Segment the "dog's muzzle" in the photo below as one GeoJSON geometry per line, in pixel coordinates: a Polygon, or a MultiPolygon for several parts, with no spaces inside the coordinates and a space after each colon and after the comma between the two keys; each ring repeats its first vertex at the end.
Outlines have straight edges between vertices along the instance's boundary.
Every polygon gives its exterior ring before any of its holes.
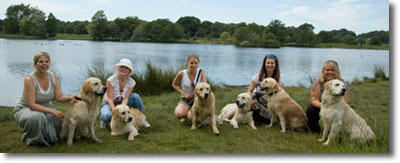
{"type": "Polygon", "coordinates": [[[238,108],[242,108],[244,105],[245,104],[240,104],[239,100],[238,102],[237,100],[236,103],[238,108]]]}
{"type": "Polygon", "coordinates": [[[105,93],[107,89],[107,87],[103,87],[103,89],[102,93],[99,93],[95,92],[95,95],[98,96],[103,96],[105,93]]]}
{"type": "Polygon", "coordinates": [[[207,100],[209,96],[209,93],[205,93],[204,96],[204,100],[207,100]]]}
{"type": "Polygon", "coordinates": [[[342,88],[341,91],[340,95],[343,96],[344,96],[347,90],[346,88],[342,88]]]}

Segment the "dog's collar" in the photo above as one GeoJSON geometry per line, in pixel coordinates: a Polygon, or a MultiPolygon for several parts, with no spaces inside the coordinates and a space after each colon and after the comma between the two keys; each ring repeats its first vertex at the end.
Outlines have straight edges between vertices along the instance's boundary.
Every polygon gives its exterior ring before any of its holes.
{"type": "Polygon", "coordinates": [[[268,95],[268,96],[272,96],[278,93],[278,91],[272,91],[274,92],[270,92],[268,95]]]}

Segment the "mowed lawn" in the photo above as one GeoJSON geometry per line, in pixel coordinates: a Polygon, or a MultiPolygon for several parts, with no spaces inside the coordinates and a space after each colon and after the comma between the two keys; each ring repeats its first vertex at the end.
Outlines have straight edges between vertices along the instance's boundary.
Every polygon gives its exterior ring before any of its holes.
{"type": "MultiPolygon", "coordinates": [[[[174,117],[174,110],[179,98],[179,94],[175,92],[162,94],[158,96],[146,96],[142,98],[146,107],[145,113],[152,127],[140,129],[140,134],[131,143],[127,139],[127,135],[114,137],[110,135],[110,129],[99,128],[99,120],[96,121],[95,128],[97,137],[102,140],[103,144],[96,144],[88,140],[75,141],[73,147],[68,148],[65,141],[52,146],[27,146],[21,139],[23,130],[14,122],[12,107],[0,107],[0,152],[5,153],[387,153],[392,152],[390,148],[390,104],[389,81],[383,81],[379,79],[368,79],[360,82],[355,82],[350,85],[350,105],[361,117],[365,119],[376,135],[376,140],[363,145],[358,145],[350,141],[346,136],[327,147],[321,145],[317,140],[322,135],[318,134],[292,132],[280,133],[279,123],[272,128],[266,128],[264,124],[257,126],[258,130],[252,130],[248,125],[240,125],[238,129],[233,129],[231,125],[225,122],[222,126],[219,126],[220,136],[214,135],[210,126],[206,126],[192,131],[188,122],[182,123],[174,117]]],[[[235,102],[237,95],[247,90],[248,88],[236,87],[215,88],[216,106],[217,115],[224,105],[235,102]]],[[[284,87],[290,96],[306,110],[309,100],[310,88],[301,87],[284,87]]],[[[65,112],[69,105],[56,103],[57,108],[65,112]]]]}

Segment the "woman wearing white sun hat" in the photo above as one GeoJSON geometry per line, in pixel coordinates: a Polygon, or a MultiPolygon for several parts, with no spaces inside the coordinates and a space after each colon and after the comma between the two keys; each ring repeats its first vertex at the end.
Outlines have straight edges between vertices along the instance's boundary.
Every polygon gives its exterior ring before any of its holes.
{"type": "Polygon", "coordinates": [[[128,59],[122,59],[113,67],[116,73],[107,79],[107,83],[106,84],[107,90],[102,102],[101,106],[100,117],[101,123],[100,127],[104,127],[104,125],[108,125],[111,120],[111,113],[115,106],[119,104],[124,104],[138,109],[142,112],[145,108],[140,97],[137,93],[132,93],[134,87],[137,83],[129,76],[133,75],[133,70],[131,61],[128,59]]]}

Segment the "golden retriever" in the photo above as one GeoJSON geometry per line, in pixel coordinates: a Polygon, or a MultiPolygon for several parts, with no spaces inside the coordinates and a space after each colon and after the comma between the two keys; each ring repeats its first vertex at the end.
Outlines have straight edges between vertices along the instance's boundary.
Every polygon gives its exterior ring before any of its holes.
{"type": "Polygon", "coordinates": [[[191,129],[194,130],[197,128],[198,122],[200,125],[211,124],[214,134],[219,135],[219,131],[217,127],[217,123],[215,113],[215,100],[214,95],[211,90],[211,88],[209,84],[204,82],[200,82],[202,83],[197,84],[194,89],[194,102],[192,107],[188,112],[187,118],[192,120],[192,124],[191,129]]]}
{"type": "Polygon", "coordinates": [[[101,143],[101,140],[96,137],[94,130],[94,123],[99,113],[99,109],[102,97],[105,93],[106,87],[101,84],[101,80],[97,78],[92,77],[85,80],[82,85],[80,92],[81,100],[77,102],[72,103],[66,113],[65,112],[62,128],[60,135],[62,139],[68,136],[67,145],[69,147],[73,146],[73,138],[79,138],[79,136],[86,136],[87,132],[90,131],[90,135],[92,140],[97,143],[101,143]]]}
{"type": "Polygon", "coordinates": [[[303,132],[307,131],[307,118],[305,113],[303,109],[279,86],[275,79],[271,78],[265,78],[260,84],[261,88],[266,91],[268,104],[268,108],[271,113],[271,124],[266,127],[270,127],[279,119],[281,126],[281,132],[285,134],[287,127],[291,127],[293,130],[303,132]]]}
{"type": "Polygon", "coordinates": [[[238,124],[248,124],[251,128],[255,130],[257,129],[254,124],[253,115],[252,117],[253,111],[252,113],[251,105],[255,103],[252,99],[251,95],[250,95],[246,93],[242,93],[238,95],[237,99],[236,104],[228,104],[221,110],[221,114],[217,117],[221,119],[219,120],[224,120],[230,123],[233,127],[237,129],[238,128],[238,124]]]}
{"type": "Polygon", "coordinates": [[[128,140],[129,141],[133,141],[135,136],[139,135],[138,131],[141,126],[148,127],[150,127],[150,125],[146,119],[146,116],[137,109],[133,108],[130,108],[126,105],[117,105],[113,111],[112,112],[112,118],[110,123],[111,133],[112,136],[115,136],[124,134],[129,133],[128,140]]]}
{"type": "Polygon", "coordinates": [[[335,79],[325,83],[325,88],[324,92],[322,96],[321,109],[320,115],[324,125],[323,133],[322,138],[317,141],[324,142],[323,145],[328,145],[330,141],[332,141],[341,133],[346,133],[350,135],[350,139],[355,141],[358,143],[363,143],[367,141],[376,138],[372,130],[362,118],[346,103],[343,96],[347,90],[344,83],[339,80],[335,79]]]}

